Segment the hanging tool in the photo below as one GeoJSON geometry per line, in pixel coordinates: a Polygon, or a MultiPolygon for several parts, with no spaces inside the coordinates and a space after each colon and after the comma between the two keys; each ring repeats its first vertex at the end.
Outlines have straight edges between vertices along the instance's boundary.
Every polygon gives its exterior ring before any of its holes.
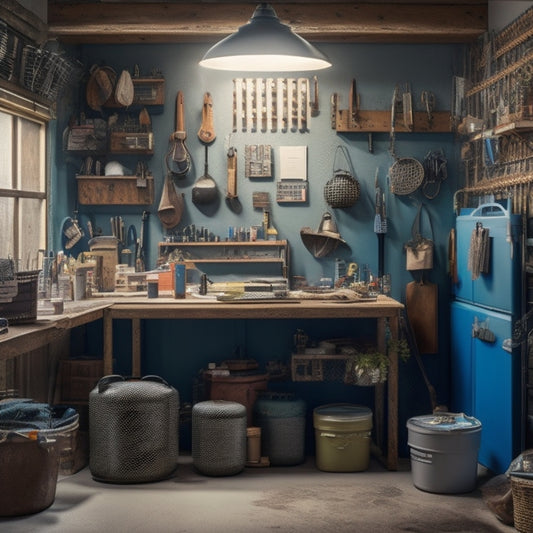
{"type": "Polygon", "coordinates": [[[146,261],[145,250],[145,224],[148,217],[150,213],[145,210],[142,215],[141,227],[140,236],[137,240],[136,257],[136,263],[135,268],[136,272],[143,272],[146,270],[146,266],[145,261],[146,261]]]}
{"type": "Polygon", "coordinates": [[[243,210],[237,194],[237,151],[231,142],[231,134],[228,139],[227,158],[227,185],[226,202],[229,208],[235,213],[239,213],[243,210]]]}
{"type": "Polygon", "coordinates": [[[200,128],[198,132],[198,137],[202,142],[206,143],[210,143],[214,141],[216,137],[213,120],[213,105],[212,98],[209,92],[205,92],[204,97],[202,111],[202,122],[200,128]]]}
{"type": "Polygon", "coordinates": [[[317,76],[313,76],[314,95],[313,100],[310,105],[311,107],[311,116],[313,117],[318,115],[319,113],[319,95],[318,80],[317,76]]]}
{"type": "Polygon", "coordinates": [[[185,129],[184,108],[184,99],[182,91],[178,91],[176,99],[176,131],[170,137],[170,148],[167,154],[166,161],[167,167],[173,176],[180,178],[187,174],[191,166],[191,158],[185,142],[187,134],[185,129]]]}
{"type": "Polygon", "coordinates": [[[351,83],[350,89],[349,100],[349,115],[350,127],[354,127],[358,122],[359,102],[359,97],[357,93],[356,86],[356,81],[354,77],[351,83]]]}
{"type": "Polygon", "coordinates": [[[375,179],[375,208],[374,231],[377,235],[378,239],[378,277],[382,278],[384,274],[384,241],[387,230],[387,223],[384,193],[379,185],[378,178],[378,168],[376,168],[375,179]]]}

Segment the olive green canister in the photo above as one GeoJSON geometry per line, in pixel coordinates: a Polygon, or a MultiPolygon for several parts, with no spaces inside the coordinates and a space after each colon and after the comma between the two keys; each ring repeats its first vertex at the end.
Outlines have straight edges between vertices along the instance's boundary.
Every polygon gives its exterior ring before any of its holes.
{"type": "Polygon", "coordinates": [[[372,423],[372,411],[368,407],[346,403],[337,403],[316,407],[313,412],[313,420],[315,432],[316,456],[316,467],[322,471],[339,472],[354,472],[366,470],[369,466],[372,423]]]}

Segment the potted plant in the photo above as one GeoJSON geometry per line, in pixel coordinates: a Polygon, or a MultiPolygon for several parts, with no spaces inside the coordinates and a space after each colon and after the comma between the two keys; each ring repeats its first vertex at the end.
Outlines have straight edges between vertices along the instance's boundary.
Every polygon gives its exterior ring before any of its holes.
{"type": "MultiPolygon", "coordinates": [[[[346,369],[345,382],[360,386],[371,386],[376,384],[385,382],[387,379],[389,364],[389,357],[372,347],[362,351],[356,350],[348,359],[346,363],[346,369]]],[[[410,350],[407,342],[404,338],[389,342],[388,350],[393,349],[397,352],[399,359],[405,362],[410,356],[410,350]]]]}
{"type": "Polygon", "coordinates": [[[388,357],[383,353],[376,351],[368,351],[364,352],[358,352],[350,356],[346,363],[346,373],[345,382],[360,386],[369,386],[385,382],[387,378],[389,362],[388,357]]]}

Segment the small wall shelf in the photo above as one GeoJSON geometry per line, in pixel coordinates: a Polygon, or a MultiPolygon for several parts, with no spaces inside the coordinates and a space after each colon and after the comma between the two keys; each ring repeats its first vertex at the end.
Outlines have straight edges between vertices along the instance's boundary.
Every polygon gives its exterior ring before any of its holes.
{"type": "Polygon", "coordinates": [[[289,249],[287,240],[276,241],[266,241],[239,242],[235,241],[207,242],[159,242],[158,247],[160,258],[174,251],[182,255],[181,259],[191,268],[196,264],[218,264],[245,263],[252,264],[279,263],[282,277],[288,278],[289,249]]]}

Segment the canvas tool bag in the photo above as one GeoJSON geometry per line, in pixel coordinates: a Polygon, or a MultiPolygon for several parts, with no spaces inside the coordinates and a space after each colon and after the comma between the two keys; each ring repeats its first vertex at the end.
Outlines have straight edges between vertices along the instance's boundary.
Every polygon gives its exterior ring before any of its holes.
{"type": "Polygon", "coordinates": [[[434,248],[433,237],[433,231],[429,213],[422,202],[418,210],[412,225],[412,239],[405,244],[406,256],[406,268],[408,271],[433,269],[433,263],[434,248]],[[423,207],[425,210],[431,234],[431,238],[421,236],[421,216],[423,207]]]}

